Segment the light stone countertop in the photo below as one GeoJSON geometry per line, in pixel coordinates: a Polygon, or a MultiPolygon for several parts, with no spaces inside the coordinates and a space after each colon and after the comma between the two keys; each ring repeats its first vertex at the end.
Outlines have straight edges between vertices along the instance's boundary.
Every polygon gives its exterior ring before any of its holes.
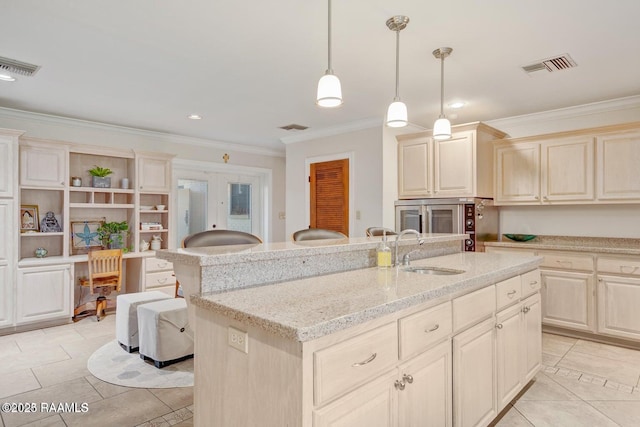
{"type": "Polygon", "coordinates": [[[311,340],[435,299],[450,299],[537,268],[543,258],[516,254],[460,253],[414,261],[411,266],[431,266],[465,270],[461,275],[425,275],[404,271],[403,267],[384,270],[368,268],[230,291],[192,296],[191,301],[202,308],[209,309],[241,322],[259,327],[284,337],[302,342],[311,340]]]}
{"type": "Polygon", "coordinates": [[[521,242],[513,241],[503,236],[502,241],[496,242],[485,242],[485,246],[494,247],[503,247],[536,250],[559,250],[579,252],[586,252],[606,254],[633,255],[640,255],[640,239],[630,238],[611,238],[589,237],[559,236],[539,236],[527,242],[521,242]]]}

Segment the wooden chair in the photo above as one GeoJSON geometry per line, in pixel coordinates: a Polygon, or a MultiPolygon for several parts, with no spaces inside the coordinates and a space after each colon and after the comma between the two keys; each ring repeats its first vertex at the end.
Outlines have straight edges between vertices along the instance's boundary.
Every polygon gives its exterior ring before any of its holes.
{"type": "Polygon", "coordinates": [[[394,231],[390,229],[382,227],[368,227],[366,231],[366,235],[369,237],[379,236],[383,236],[383,234],[386,234],[387,236],[396,235],[398,234],[394,231]]]}
{"type": "MultiPolygon", "coordinates": [[[[100,293],[95,302],[95,313],[98,322],[105,315],[105,311],[108,307],[108,301],[106,297],[113,291],[119,292],[121,290],[122,276],[122,249],[112,249],[110,250],[93,250],[88,253],[88,278],[80,278],[80,285],[84,287],[88,287],[91,295],[100,293]]],[[[81,316],[93,314],[93,310],[86,310],[87,306],[93,303],[88,303],[77,307],[74,311],[74,322],[81,316]]]]}
{"type": "MultiPolygon", "coordinates": [[[[263,241],[258,237],[249,233],[239,231],[222,229],[215,229],[213,230],[208,230],[192,234],[185,237],[182,242],[182,248],[216,246],[237,245],[246,244],[259,244],[263,241]]],[[[175,292],[175,297],[180,298],[185,297],[179,293],[181,289],[180,284],[176,279],[175,292]]]]}
{"type": "Polygon", "coordinates": [[[314,228],[305,229],[294,232],[292,236],[292,240],[296,242],[301,241],[315,240],[330,239],[345,239],[348,237],[346,235],[338,231],[331,230],[325,229],[314,228]]]}

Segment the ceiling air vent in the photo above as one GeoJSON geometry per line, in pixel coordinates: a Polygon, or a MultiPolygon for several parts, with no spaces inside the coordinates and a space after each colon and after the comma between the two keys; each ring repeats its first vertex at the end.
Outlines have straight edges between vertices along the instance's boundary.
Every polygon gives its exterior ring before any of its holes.
{"type": "Polygon", "coordinates": [[[40,66],[35,65],[22,62],[8,58],[0,57],[0,71],[4,71],[15,75],[32,76],[39,70],[40,66]]]}
{"type": "Polygon", "coordinates": [[[573,59],[567,53],[562,55],[545,59],[538,62],[527,65],[522,67],[523,70],[528,73],[532,73],[545,70],[551,72],[559,71],[571,68],[578,66],[573,59]]]}
{"type": "Polygon", "coordinates": [[[296,124],[291,124],[284,126],[280,127],[280,129],[283,129],[289,131],[297,131],[304,130],[308,129],[308,127],[296,124]]]}

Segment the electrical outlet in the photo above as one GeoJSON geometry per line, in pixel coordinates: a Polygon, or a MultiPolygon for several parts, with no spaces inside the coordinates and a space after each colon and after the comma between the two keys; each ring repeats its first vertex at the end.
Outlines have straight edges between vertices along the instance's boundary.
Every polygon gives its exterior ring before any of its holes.
{"type": "Polygon", "coordinates": [[[237,329],[230,326],[228,330],[228,344],[232,347],[243,352],[248,354],[248,333],[237,329]]]}

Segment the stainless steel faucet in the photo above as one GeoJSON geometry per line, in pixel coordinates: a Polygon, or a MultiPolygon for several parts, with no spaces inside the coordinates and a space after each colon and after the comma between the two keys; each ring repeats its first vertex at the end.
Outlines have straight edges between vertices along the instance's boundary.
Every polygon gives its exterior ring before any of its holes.
{"type": "MultiPolygon", "coordinates": [[[[395,243],[394,266],[399,265],[398,260],[398,243],[401,238],[406,234],[413,234],[415,235],[419,245],[424,245],[424,240],[419,232],[413,229],[407,229],[400,232],[396,237],[395,243]]],[[[403,258],[402,265],[409,265],[410,260],[409,255],[413,252],[417,251],[419,249],[415,249],[407,253],[403,258]]]]}

